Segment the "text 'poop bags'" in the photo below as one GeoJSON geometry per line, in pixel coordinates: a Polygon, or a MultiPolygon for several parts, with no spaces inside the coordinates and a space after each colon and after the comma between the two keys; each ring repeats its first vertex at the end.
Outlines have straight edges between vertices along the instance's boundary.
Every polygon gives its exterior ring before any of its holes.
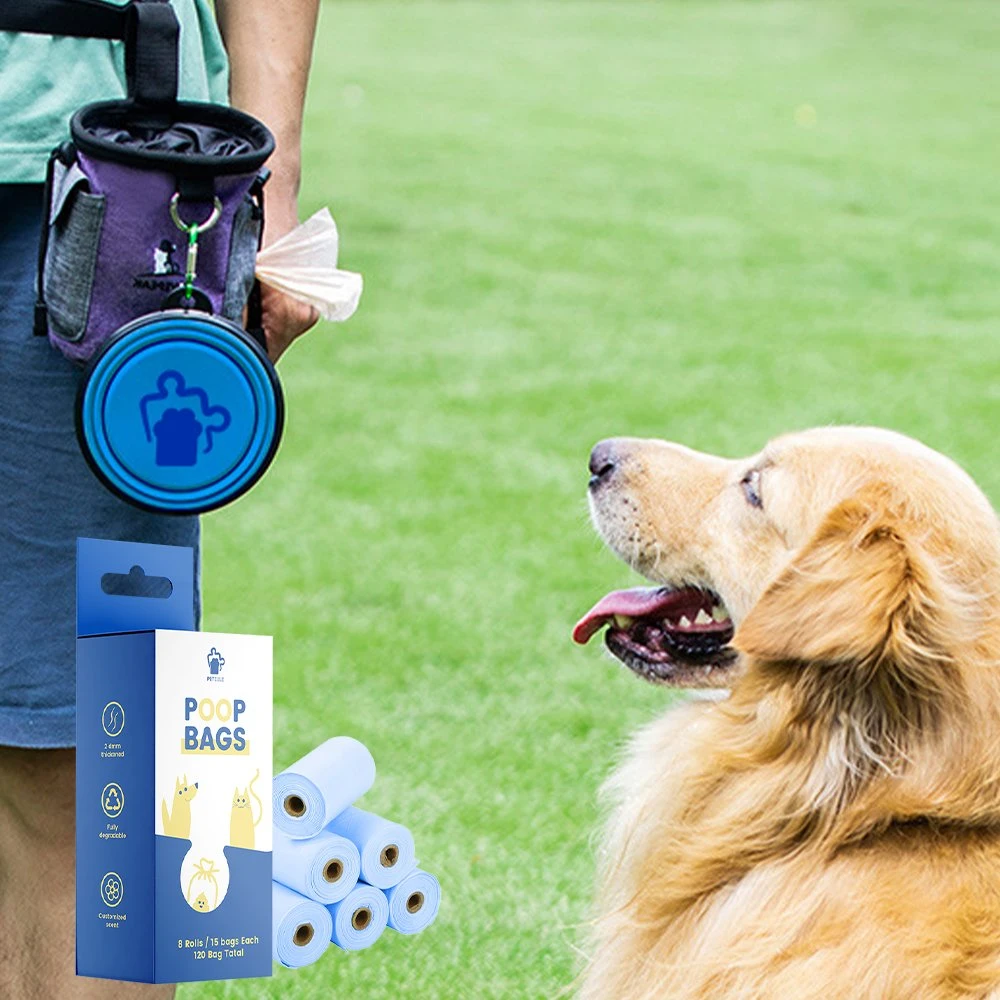
{"type": "Polygon", "coordinates": [[[337,269],[339,244],[336,224],[327,207],[323,208],[303,223],[258,253],[255,272],[261,282],[317,309],[321,318],[331,321],[345,321],[356,311],[362,291],[363,283],[361,274],[337,269]]]}

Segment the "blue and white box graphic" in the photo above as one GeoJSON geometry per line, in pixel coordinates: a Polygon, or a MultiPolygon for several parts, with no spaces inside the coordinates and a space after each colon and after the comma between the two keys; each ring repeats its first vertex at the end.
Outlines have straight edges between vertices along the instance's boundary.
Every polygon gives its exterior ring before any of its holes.
{"type": "Polygon", "coordinates": [[[77,797],[76,966],[78,975],[142,982],[167,983],[271,976],[271,927],[272,637],[198,631],[193,617],[194,553],[188,548],[79,538],[77,577],[77,797]]]}

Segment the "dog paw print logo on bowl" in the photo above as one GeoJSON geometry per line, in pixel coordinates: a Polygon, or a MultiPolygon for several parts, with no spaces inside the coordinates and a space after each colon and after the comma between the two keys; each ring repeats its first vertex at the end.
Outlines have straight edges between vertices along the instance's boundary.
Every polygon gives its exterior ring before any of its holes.
{"type": "Polygon", "coordinates": [[[156,380],[156,391],[143,396],[140,402],[143,429],[147,443],[155,444],[155,464],[159,467],[191,467],[197,465],[200,457],[212,451],[214,435],[224,432],[232,422],[230,411],[225,407],[211,404],[206,390],[197,386],[188,386],[185,377],[177,370],[166,370],[156,380]]]}

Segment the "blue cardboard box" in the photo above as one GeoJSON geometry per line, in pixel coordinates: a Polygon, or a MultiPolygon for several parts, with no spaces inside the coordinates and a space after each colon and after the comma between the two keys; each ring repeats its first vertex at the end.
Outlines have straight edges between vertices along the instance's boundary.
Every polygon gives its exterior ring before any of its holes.
{"type": "Polygon", "coordinates": [[[76,967],[78,975],[153,983],[167,983],[267,976],[271,974],[271,917],[272,637],[196,632],[193,616],[194,558],[191,548],[79,539],[77,577],[76,967]]]}

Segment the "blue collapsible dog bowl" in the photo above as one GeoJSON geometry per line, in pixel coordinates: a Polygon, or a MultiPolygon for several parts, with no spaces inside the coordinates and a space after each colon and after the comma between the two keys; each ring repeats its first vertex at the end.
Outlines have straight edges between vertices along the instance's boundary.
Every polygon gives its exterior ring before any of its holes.
{"type": "Polygon", "coordinates": [[[278,450],[284,419],[283,395],[277,373],[264,351],[250,335],[230,321],[199,311],[173,309],[147,315],[121,328],[92,358],[77,396],[76,429],[82,452],[95,474],[112,492],[138,507],[159,513],[198,514],[221,507],[249,490],[264,473],[278,450]]]}

